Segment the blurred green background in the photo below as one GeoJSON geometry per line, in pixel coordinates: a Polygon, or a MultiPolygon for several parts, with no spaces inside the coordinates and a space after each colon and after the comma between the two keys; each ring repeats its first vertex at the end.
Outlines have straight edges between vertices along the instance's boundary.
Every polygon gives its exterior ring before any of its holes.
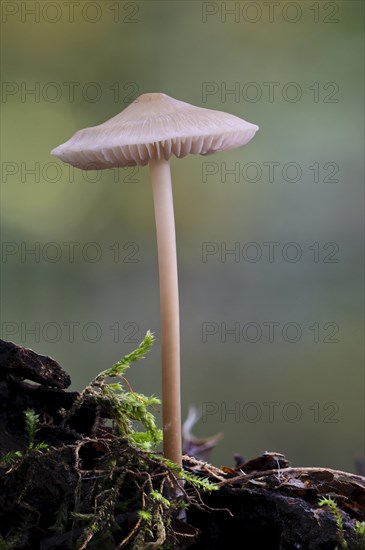
{"type": "Polygon", "coordinates": [[[354,460],[364,453],[363,194],[363,2],[232,2],[166,1],[108,2],[2,2],[1,188],[2,246],[1,281],[1,337],[55,357],[72,376],[72,388],[79,390],[96,374],[133,349],[149,328],[157,335],[153,353],[130,371],[128,380],[136,391],[160,395],[159,294],[154,217],[148,169],[93,172],[73,170],[50,155],[50,150],[68,139],[78,129],[99,124],[121,111],[142,92],[162,92],[196,105],[229,112],[261,126],[253,141],[241,149],[213,156],[171,159],[176,217],[181,307],[183,416],[192,402],[206,414],[194,432],[203,437],[223,431],[224,439],[211,456],[212,463],[232,464],[235,451],[249,458],[265,450],[284,452],[294,465],[315,465],[354,470],[354,460]],[[224,254],[234,248],[238,254],[224,254]]]}

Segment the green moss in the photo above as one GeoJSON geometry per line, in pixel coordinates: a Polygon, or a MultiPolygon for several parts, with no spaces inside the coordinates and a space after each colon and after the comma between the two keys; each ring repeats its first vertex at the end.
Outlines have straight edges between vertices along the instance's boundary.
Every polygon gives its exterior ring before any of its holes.
{"type": "Polygon", "coordinates": [[[120,436],[127,439],[129,443],[145,451],[156,448],[162,440],[162,432],[157,428],[154,415],[150,412],[149,408],[160,404],[160,400],[154,396],[147,397],[142,394],[132,391],[124,376],[125,372],[133,362],[144,358],[146,353],[150,351],[154,341],[153,335],[149,330],[144,339],[136,350],[126,356],[110,368],[99,373],[81,393],[71,409],[63,414],[68,420],[82,405],[86,399],[93,399],[102,409],[107,411],[114,422],[120,436]],[[139,423],[145,427],[144,431],[137,431],[135,427],[139,423]],[[113,378],[113,382],[107,381],[113,378]]]}
{"type": "MultiPolygon", "coordinates": [[[[207,480],[185,471],[175,464],[163,458],[156,450],[162,438],[161,430],[157,429],[153,407],[161,401],[154,396],[147,397],[132,390],[124,375],[127,369],[136,361],[144,358],[153,344],[153,336],[149,331],[138,348],[111,367],[98,374],[78,396],[69,410],[62,411],[66,431],[73,416],[83,406],[95,412],[94,425],[90,430],[95,436],[81,437],[68,447],[69,453],[65,454],[65,447],[55,448],[45,455],[40,452],[49,448],[45,443],[36,443],[36,435],[39,429],[39,417],[33,410],[25,410],[25,423],[28,440],[26,452],[9,453],[5,461],[21,460],[23,470],[16,468],[10,471],[10,475],[20,475],[26,478],[26,487],[19,496],[19,502],[26,501],[27,496],[32,490],[32,481],[45,466],[50,473],[58,456],[65,460],[64,466],[74,484],[71,489],[72,497],[62,501],[52,527],[47,531],[47,536],[66,533],[77,533],[76,537],[68,542],[71,550],[112,549],[119,546],[134,550],[144,549],[149,546],[156,548],[176,548],[176,539],[172,518],[195,501],[180,484],[183,479],[200,491],[217,490],[216,486],[207,480]],[[112,419],[112,427],[106,427],[104,419],[112,419]]],[[[34,527],[34,513],[25,507],[26,512],[18,533],[6,533],[6,539],[0,539],[0,550],[14,550],[17,546],[17,537],[27,541],[28,534],[34,527]]]]}
{"type": "Polygon", "coordinates": [[[27,409],[24,413],[25,420],[25,424],[28,440],[27,447],[25,452],[19,451],[13,451],[6,454],[0,458],[0,463],[7,467],[12,465],[25,456],[33,452],[45,452],[49,450],[49,446],[44,442],[36,443],[35,438],[36,435],[39,430],[39,415],[35,413],[35,411],[31,409],[27,409]]]}
{"type": "Polygon", "coordinates": [[[347,549],[348,545],[345,539],[343,525],[343,520],[341,511],[336,502],[330,497],[324,497],[320,499],[319,504],[320,507],[325,506],[329,507],[333,515],[336,522],[337,528],[337,533],[339,538],[340,544],[342,549],[347,549]]]}

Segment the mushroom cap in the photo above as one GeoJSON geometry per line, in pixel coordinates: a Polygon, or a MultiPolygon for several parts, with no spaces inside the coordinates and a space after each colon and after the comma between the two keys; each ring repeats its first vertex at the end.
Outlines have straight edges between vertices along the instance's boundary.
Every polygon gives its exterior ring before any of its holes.
{"type": "Polygon", "coordinates": [[[145,165],[152,159],[168,159],[172,154],[180,158],[192,154],[205,155],[238,147],[250,141],[258,129],[257,126],[233,115],[219,111],[197,107],[170,97],[162,93],[148,93],[140,96],[119,114],[100,125],[83,129],[75,133],[68,141],[52,150],[51,153],[65,162],[82,169],[90,170],[139,165],[145,165]]]}

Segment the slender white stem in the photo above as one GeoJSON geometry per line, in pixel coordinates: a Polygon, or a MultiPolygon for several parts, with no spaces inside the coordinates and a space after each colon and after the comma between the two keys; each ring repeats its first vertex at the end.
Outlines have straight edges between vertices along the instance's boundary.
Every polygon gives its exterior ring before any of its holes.
{"type": "Polygon", "coordinates": [[[180,465],[182,461],[181,436],[180,370],[180,346],[178,282],[176,244],[174,213],[170,166],[167,160],[150,160],[157,238],[160,288],[161,339],[162,343],[162,393],[163,415],[163,451],[165,457],[180,465]]]}

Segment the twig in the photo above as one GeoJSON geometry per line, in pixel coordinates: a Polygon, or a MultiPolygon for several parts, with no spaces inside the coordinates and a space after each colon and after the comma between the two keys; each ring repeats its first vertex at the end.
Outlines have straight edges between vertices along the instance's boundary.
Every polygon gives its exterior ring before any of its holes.
{"type": "Polygon", "coordinates": [[[365,477],[356,474],[352,474],[347,472],[320,467],[290,467],[277,470],[279,469],[273,469],[261,471],[257,471],[249,474],[243,474],[223,481],[216,484],[220,487],[240,483],[250,479],[259,478],[275,474],[283,475],[287,473],[299,474],[322,473],[328,473],[334,476],[340,476],[360,483],[365,486],[365,477]]]}

